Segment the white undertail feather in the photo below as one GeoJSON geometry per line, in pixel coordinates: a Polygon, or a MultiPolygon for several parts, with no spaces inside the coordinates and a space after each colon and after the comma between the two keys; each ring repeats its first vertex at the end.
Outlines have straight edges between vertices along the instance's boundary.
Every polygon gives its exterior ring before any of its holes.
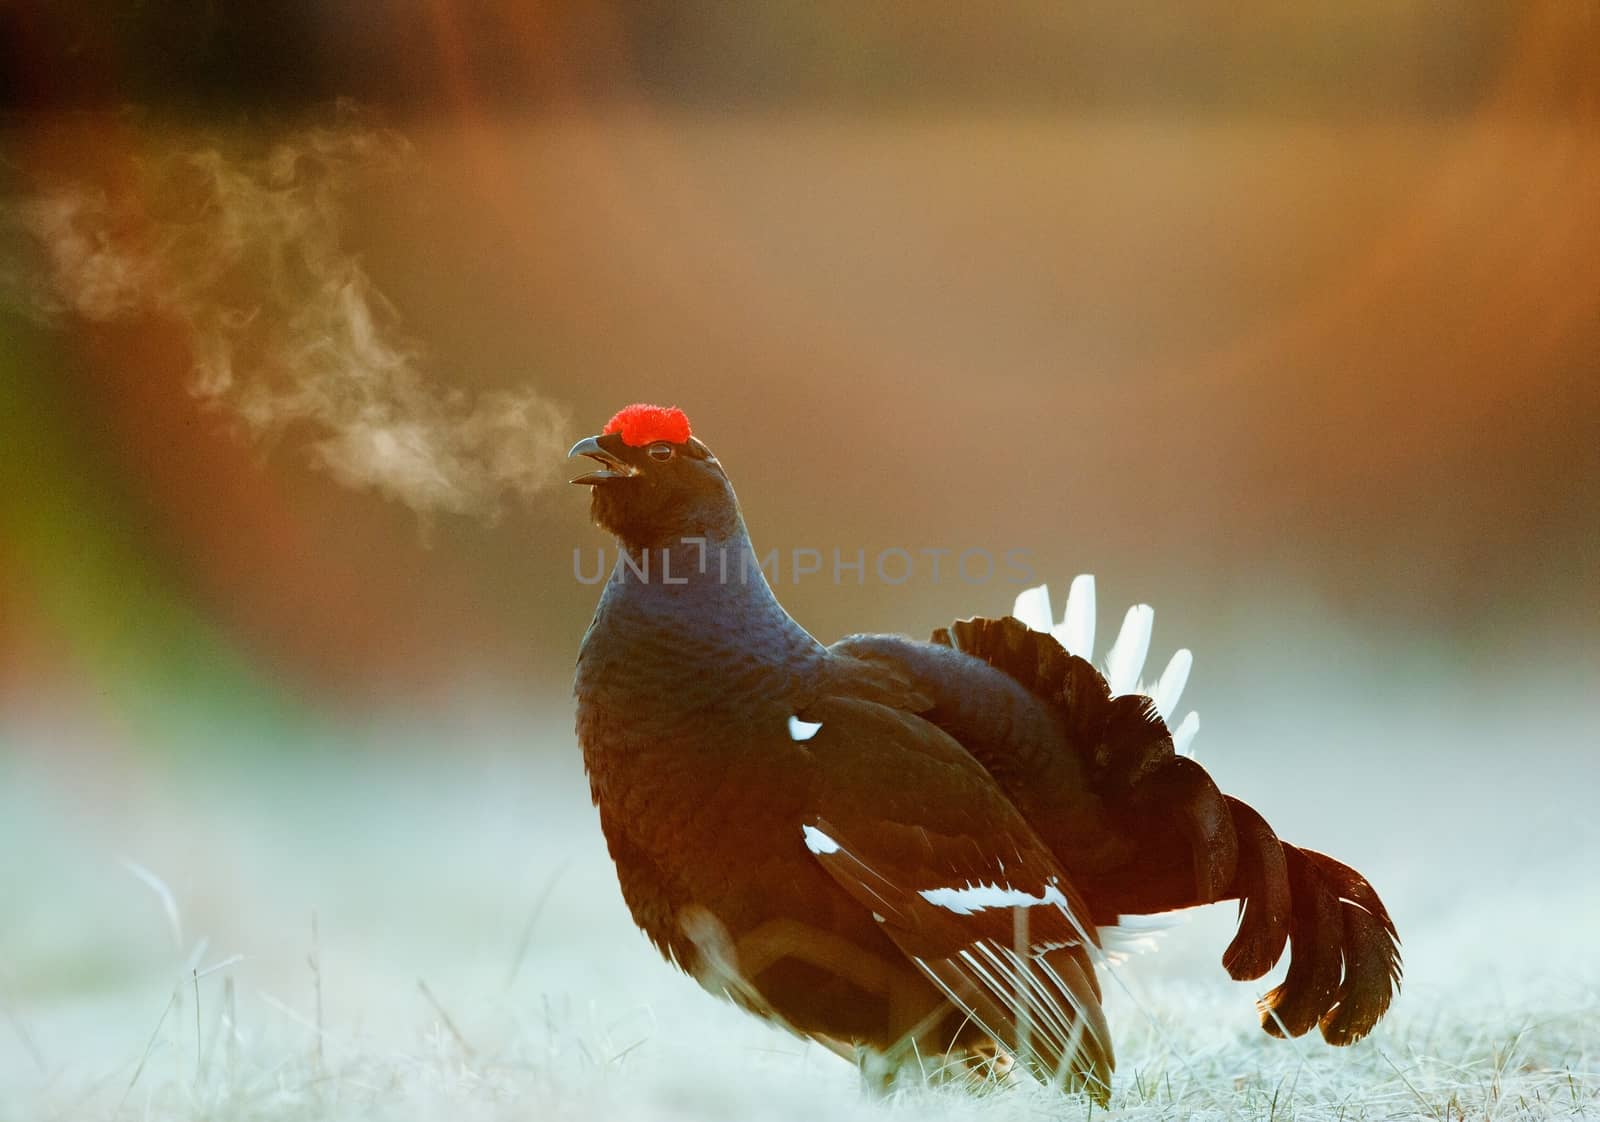
{"type": "Polygon", "coordinates": [[[1051,629],[1053,618],[1049,594],[1047,586],[1042,584],[1025,590],[1016,596],[1012,615],[1033,631],[1047,632],[1051,629]]]}
{"type": "Polygon", "coordinates": [[[1190,711],[1172,734],[1174,749],[1177,754],[1183,756],[1191,756],[1191,744],[1200,727],[1200,721],[1197,712],[1190,711]]]}
{"type": "Polygon", "coordinates": [[[1148,653],[1153,626],[1153,609],[1147,604],[1137,604],[1128,609],[1118,636],[1107,655],[1106,675],[1113,697],[1135,692],[1148,653]]]}
{"type": "Polygon", "coordinates": [[[1166,913],[1152,916],[1120,915],[1116,924],[1097,927],[1097,933],[1102,951],[1110,962],[1118,964],[1134,954],[1147,952],[1156,948],[1159,937],[1181,922],[1177,913],[1166,913]]]}
{"type": "MultiPolygon", "coordinates": [[[[1108,652],[1103,669],[1113,697],[1128,694],[1147,694],[1171,731],[1176,753],[1189,756],[1192,742],[1199,729],[1199,717],[1193,710],[1174,726],[1173,718],[1192,670],[1193,656],[1187,648],[1176,650],[1158,679],[1147,688],[1141,677],[1149,651],[1155,613],[1149,605],[1138,604],[1128,609],[1118,636],[1108,652]]],[[[1069,653],[1093,662],[1096,625],[1096,584],[1092,574],[1080,574],[1072,580],[1062,621],[1052,626],[1051,603],[1047,584],[1025,589],[1016,597],[1012,615],[1032,630],[1050,633],[1069,653]]]]}
{"type": "Polygon", "coordinates": [[[1096,597],[1095,580],[1092,574],[1080,574],[1072,581],[1062,622],[1053,629],[1047,628],[1069,653],[1087,659],[1092,659],[1096,625],[1096,597]]]}
{"type": "Polygon", "coordinates": [[[1191,652],[1187,649],[1179,649],[1172,656],[1161,675],[1151,696],[1158,711],[1164,720],[1171,715],[1187,683],[1193,660],[1191,652]]]}

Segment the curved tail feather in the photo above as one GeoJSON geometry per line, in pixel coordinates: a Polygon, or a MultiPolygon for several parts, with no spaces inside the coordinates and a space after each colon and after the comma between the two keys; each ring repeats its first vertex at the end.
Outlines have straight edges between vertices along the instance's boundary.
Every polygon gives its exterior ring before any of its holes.
{"type": "Polygon", "coordinates": [[[1291,893],[1297,895],[1314,894],[1321,898],[1332,897],[1337,903],[1337,916],[1319,925],[1313,936],[1319,947],[1333,946],[1342,960],[1342,979],[1336,992],[1337,1004],[1327,1007],[1318,1020],[1323,1038],[1333,1045],[1351,1044],[1365,1036],[1385,1013],[1402,982],[1403,972],[1396,929],[1382,902],[1365,878],[1353,869],[1321,853],[1284,844],[1285,853],[1298,855],[1290,860],[1291,893]]]}

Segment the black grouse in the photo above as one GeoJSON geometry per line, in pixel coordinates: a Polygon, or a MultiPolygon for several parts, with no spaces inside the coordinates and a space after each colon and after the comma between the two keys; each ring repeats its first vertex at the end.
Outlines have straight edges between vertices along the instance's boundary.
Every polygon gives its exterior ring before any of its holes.
{"type": "MultiPolygon", "coordinates": [[[[620,555],[578,653],[577,730],[604,833],[630,913],[658,950],[713,992],[859,1063],[870,1086],[886,1087],[903,1072],[1023,1068],[1042,1080],[1107,1101],[1114,1058],[1096,971],[1104,955],[1100,931],[1127,917],[1235,898],[1243,915],[1222,962],[1234,979],[1260,978],[1290,949],[1288,975],[1261,1003],[1268,1033],[1298,1035],[1317,1025],[1334,1045],[1362,1038],[1385,1012],[1401,976],[1395,928],[1363,876],[1328,856],[1281,842],[1257,812],[1218,791],[1203,768],[1176,750],[1165,719],[1189,669],[1184,651],[1147,697],[1128,680],[1110,682],[1083,656],[1087,596],[1076,596],[1055,633],[1041,588],[1019,599],[1018,618],[960,620],[925,643],[891,635],[856,635],[824,647],[785,612],[760,571],[728,475],[679,410],[634,404],[572,449],[598,466],[573,482],[591,486],[593,520],[617,537],[620,555]]],[[[1150,631],[1133,613],[1108,667],[1112,679],[1136,677],[1150,631]]]]}

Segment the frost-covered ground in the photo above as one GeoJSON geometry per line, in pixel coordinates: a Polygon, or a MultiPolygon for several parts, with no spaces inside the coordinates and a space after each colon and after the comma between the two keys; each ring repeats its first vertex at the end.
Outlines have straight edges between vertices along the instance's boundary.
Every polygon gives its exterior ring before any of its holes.
{"type": "MultiPolygon", "coordinates": [[[[0,785],[0,1120],[99,1119],[735,1119],[1028,1118],[1088,1116],[1089,1105],[1031,1088],[917,1090],[885,1104],[862,1099],[852,1067],[718,1004],[658,960],[625,916],[582,781],[564,712],[539,725],[453,733],[443,750],[430,733],[367,735],[354,756],[126,770],[87,752],[50,746],[50,729],[11,729],[0,785]]],[[[1346,1050],[1261,1035],[1250,1005],[1258,987],[1229,983],[1217,963],[1232,917],[1224,908],[1197,913],[1106,984],[1119,1061],[1112,1112],[1131,1118],[1495,1118],[1600,1116],[1600,924],[1593,825],[1595,701],[1577,693],[1532,698],[1513,683],[1381,687],[1352,674],[1252,703],[1216,687],[1197,750],[1225,786],[1253,800],[1286,837],[1332,851],[1368,872],[1391,906],[1405,943],[1407,983],[1389,1018],[1368,1041],[1346,1050]]]]}

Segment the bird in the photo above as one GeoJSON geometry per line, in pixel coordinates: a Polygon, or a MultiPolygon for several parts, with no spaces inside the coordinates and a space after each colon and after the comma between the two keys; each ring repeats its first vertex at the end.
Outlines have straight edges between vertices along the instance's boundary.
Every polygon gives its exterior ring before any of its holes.
{"type": "Polygon", "coordinates": [[[822,644],[783,609],[759,565],[729,475],[678,407],[629,404],[569,452],[592,463],[573,483],[589,487],[591,520],[617,540],[617,559],[579,649],[574,680],[577,737],[605,842],[630,916],[661,954],[711,992],[856,1064],[867,1089],[885,1094],[909,1080],[1031,1077],[1104,1106],[1111,1100],[1114,1049],[1101,998],[1120,923],[1203,904],[1237,900],[1241,922],[1221,961],[1233,979],[1259,979],[1288,953],[1287,976],[1259,1001],[1262,1028],[1274,1036],[1298,1036],[1317,1026],[1332,1045],[1364,1037],[1387,1010],[1401,980],[1400,939],[1385,907],[1365,877],[1330,856],[1281,841],[1259,812],[1222,792],[1186,750],[1198,718],[1167,726],[1193,662],[1182,650],[1148,689],[1137,681],[1149,647],[1151,609],[1132,608],[1102,672],[1093,663],[1093,578],[1076,579],[1061,623],[1054,623],[1045,586],[1023,592],[1008,617],[960,619],[922,639],[863,633],[822,644]]]}

